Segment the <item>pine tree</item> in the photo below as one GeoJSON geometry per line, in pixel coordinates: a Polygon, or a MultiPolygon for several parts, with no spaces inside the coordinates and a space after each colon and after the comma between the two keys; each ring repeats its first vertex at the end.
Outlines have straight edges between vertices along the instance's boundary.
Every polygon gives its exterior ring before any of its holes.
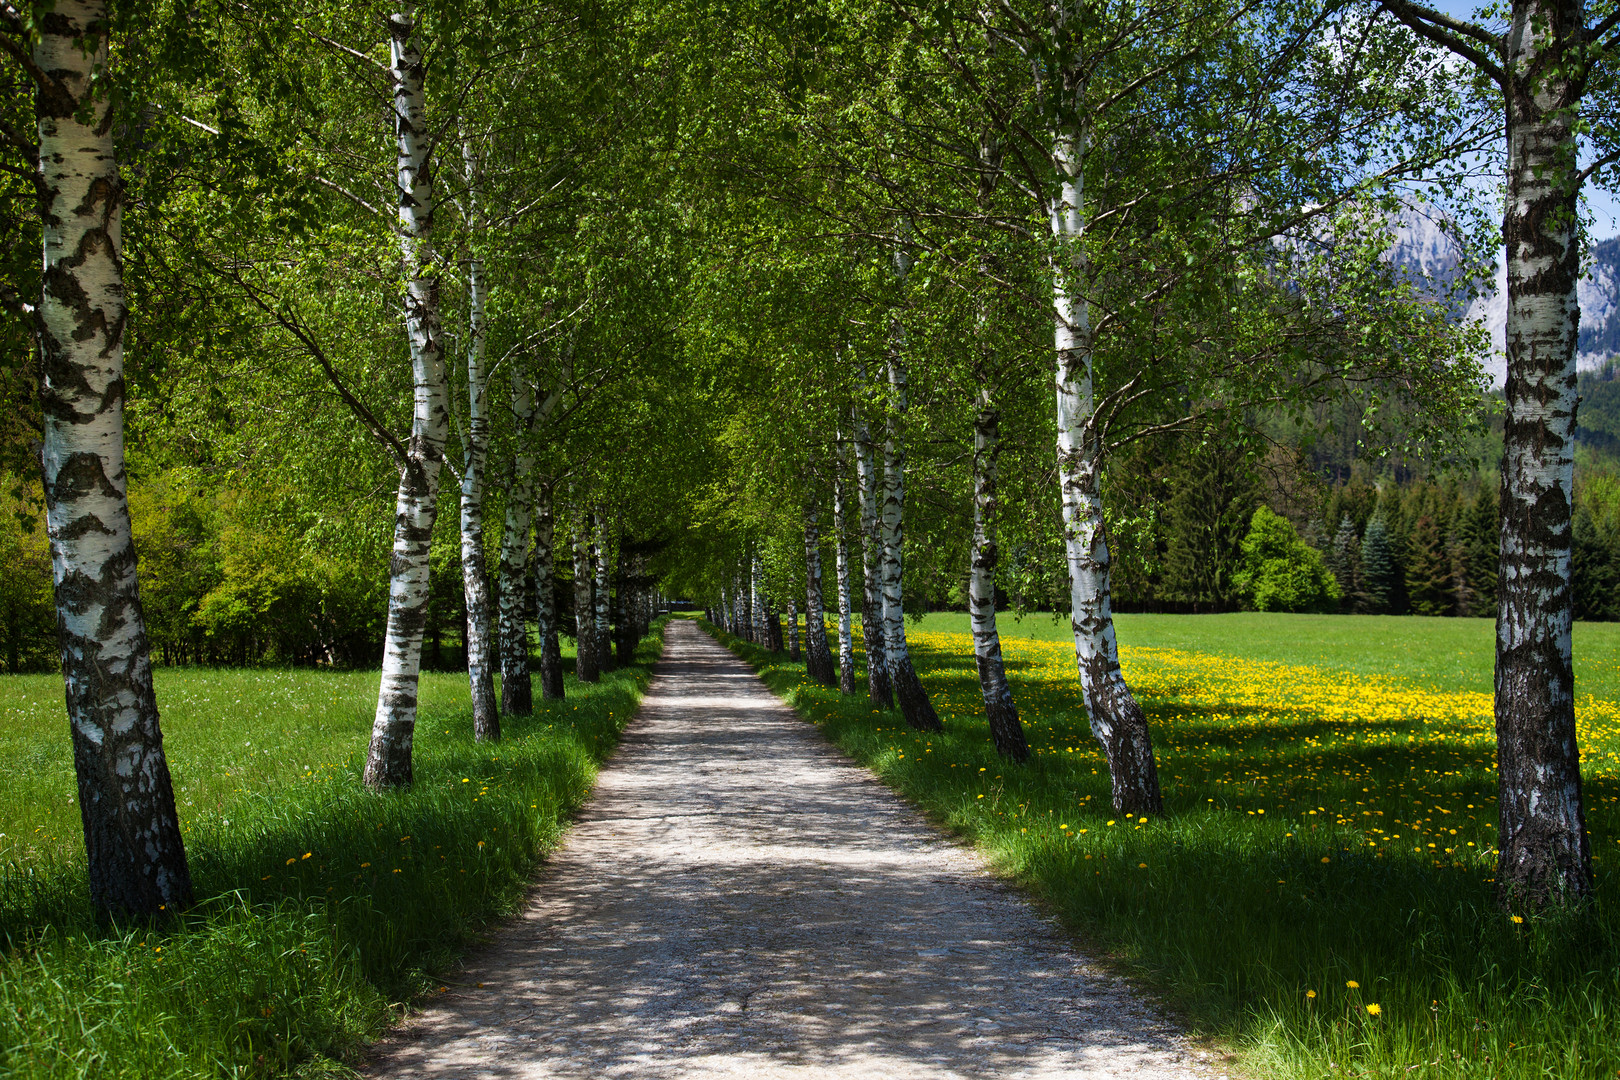
{"type": "Polygon", "coordinates": [[[1397,572],[1390,546],[1387,527],[1382,516],[1375,516],[1369,521],[1363,537],[1360,552],[1363,584],[1362,593],[1365,610],[1375,614],[1385,614],[1391,612],[1397,572]]]}
{"type": "Polygon", "coordinates": [[[1476,617],[1493,617],[1496,610],[1496,567],[1498,556],[1498,501],[1493,490],[1487,486],[1458,517],[1457,557],[1460,564],[1462,583],[1459,600],[1459,614],[1476,617]]]}
{"type": "Polygon", "coordinates": [[[1359,588],[1359,546],[1354,524],[1348,514],[1342,514],[1338,528],[1325,554],[1326,563],[1339,585],[1341,596],[1341,610],[1350,610],[1356,602],[1359,588]]]}
{"type": "Polygon", "coordinates": [[[1577,509],[1573,526],[1573,592],[1574,618],[1599,621],[1620,621],[1620,536],[1599,527],[1598,520],[1589,507],[1582,506],[1577,509]]]}
{"type": "Polygon", "coordinates": [[[1440,531],[1434,519],[1426,515],[1417,520],[1410,535],[1408,557],[1404,575],[1409,603],[1416,614],[1433,616],[1451,614],[1455,607],[1455,599],[1452,586],[1451,559],[1442,541],[1440,531]]]}

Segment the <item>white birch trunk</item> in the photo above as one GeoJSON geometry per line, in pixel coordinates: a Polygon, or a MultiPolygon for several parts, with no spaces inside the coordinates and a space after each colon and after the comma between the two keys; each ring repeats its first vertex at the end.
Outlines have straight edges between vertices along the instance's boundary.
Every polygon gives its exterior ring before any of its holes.
{"type": "Polygon", "coordinates": [[[92,92],[92,77],[106,69],[110,25],[106,3],[60,0],[40,24],[32,60],[47,76],[36,92],[39,147],[38,196],[43,238],[42,296],[35,316],[41,371],[42,467],[64,683],[93,905],[104,914],[165,918],[192,904],[193,894],[153,690],[148,641],[139,599],[123,449],[123,344],[126,310],[121,258],[121,182],[115,158],[106,95],[92,92]]]}
{"type": "Polygon", "coordinates": [[[847,493],[843,441],[840,434],[838,441],[839,449],[835,461],[833,516],[836,545],[836,570],[839,613],[838,633],[839,647],[839,687],[842,694],[855,693],[850,576],[850,557],[848,535],[847,493]]]}
{"type": "Polygon", "coordinates": [[[576,678],[581,682],[598,682],[600,677],[597,662],[597,648],[593,639],[594,615],[590,534],[588,513],[581,509],[576,511],[573,539],[574,573],[574,606],[576,630],[576,678]]]}
{"type": "Polygon", "coordinates": [[[529,663],[528,598],[527,588],[532,572],[530,568],[535,456],[531,447],[536,418],[532,384],[522,373],[512,371],[512,417],[516,439],[498,565],[500,587],[498,636],[502,679],[501,711],[508,715],[530,715],[533,710],[533,688],[529,663]]]}
{"type": "Polygon", "coordinates": [[[981,379],[980,403],[974,417],[975,439],[973,466],[974,508],[969,591],[969,613],[980,685],[994,744],[1001,756],[1020,762],[1029,759],[1029,749],[1006,676],[996,617],[996,571],[1000,560],[997,539],[997,476],[999,445],[999,416],[990,382],[981,379]]]}
{"type": "Polygon", "coordinates": [[[610,615],[611,588],[609,572],[610,554],[605,522],[601,514],[595,514],[594,519],[593,542],[593,554],[595,574],[594,603],[594,627],[593,636],[597,649],[597,665],[600,672],[608,672],[614,670],[610,615]]]}
{"type": "Polygon", "coordinates": [[[1495,709],[1501,794],[1497,891],[1504,905],[1534,907],[1585,900],[1593,889],[1574,712],[1572,655],[1571,512],[1576,386],[1575,351],[1580,313],[1575,290],[1579,276],[1578,169],[1574,116],[1583,88],[1573,69],[1584,33],[1582,5],[1574,0],[1518,0],[1513,6],[1507,45],[1508,198],[1503,227],[1508,277],[1506,411],[1501,479],[1501,518],[1495,687],[1495,709]]]}
{"type": "Polygon", "coordinates": [[[812,680],[830,687],[837,685],[837,677],[827,640],[823,599],[819,522],[819,516],[813,502],[807,501],[803,511],[803,535],[806,565],[806,597],[807,673],[812,680]]]}
{"type": "Polygon", "coordinates": [[[909,726],[922,730],[942,730],[941,723],[913,667],[905,640],[903,601],[903,525],[905,456],[903,424],[907,405],[907,376],[899,354],[898,328],[895,349],[888,361],[890,400],[884,446],[881,585],[883,602],[884,645],[891,685],[902,714],[909,726]]]}
{"type": "Polygon", "coordinates": [[[389,608],[379,695],[363,782],[374,788],[404,785],[412,781],[412,754],[422,639],[429,597],[429,550],[437,508],[438,480],[448,434],[447,379],[440,338],[439,288],[431,239],[435,203],[432,177],[428,166],[429,142],[424,87],[424,61],[415,41],[414,5],[402,4],[403,12],[389,16],[397,161],[399,243],[406,280],[405,317],[414,381],[413,425],[396,499],[396,519],[391,567],[389,608]]]}
{"type": "MultiPolygon", "coordinates": [[[[485,559],[484,522],[484,494],[489,441],[488,378],[485,368],[487,287],[481,261],[474,257],[468,267],[469,338],[467,352],[468,414],[460,492],[460,554],[467,619],[466,653],[475,738],[479,741],[499,740],[500,732],[494,685],[489,583],[485,559]]],[[[476,163],[470,145],[464,145],[464,158],[470,180],[476,175],[476,163]]]]}
{"type": "Polygon", "coordinates": [[[534,562],[537,634],[541,653],[541,695],[544,700],[563,700],[565,695],[558,631],[555,590],[554,559],[555,530],[550,483],[539,486],[536,492],[534,530],[534,562]]]}
{"type": "Polygon", "coordinates": [[[798,623],[798,611],[795,599],[791,595],[788,600],[788,625],[789,657],[792,662],[799,662],[801,658],[800,637],[798,623]]]}
{"type": "Polygon", "coordinates": [[[750,641],[761,647],[767,647],[764,621],[765,615],[761,590],[762,565],[760,557],[756,554],[751,558],[748,600],[748,618],[750,626],[750,641]]]}
{"type": "Polygon", "coordinates": [[[869,698],[872,705],[880,709],[892,708],[894,704],[884,640],[883,598],[879,581],[879,566],[881,562],[882,538],[878,513],[877,480],[870,431],[858,410],[853,416],[862,542],[863,638],[867,664],[869,698]]]}
{"type": "Polygon", "coordinates": [[[1061,197],[1053,209],[1051,225],[1059,250],[1058,272],[1054,276],[1057,436],[1057,457],[1071,594],[1071,620],[1080,679],[1094,733],[1105,753],[1111,773],[1113,806],[1120,813],[1160,813],[1162,802],[1150,737],[1144,714],[1122,677],[1111,611],[1110,566],[1100,495],[1101,446],[1095,427],[1091,329],[1088,306],[1083,294],[1087,263],[1083,248],[1085,217],[1082,170],[1085,150],[1084,136],[1064,131],[1056,136],[1054,157],[1061,171],[1061,197]]]}

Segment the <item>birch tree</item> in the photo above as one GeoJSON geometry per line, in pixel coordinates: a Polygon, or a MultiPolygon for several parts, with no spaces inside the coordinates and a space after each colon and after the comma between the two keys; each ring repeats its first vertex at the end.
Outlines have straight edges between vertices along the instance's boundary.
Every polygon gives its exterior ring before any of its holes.
{"type": "Polygon", "coordinates": [[[1404,0],[1382,0],[1382,6],[1419,35],[1451,51],[1495,84],[1506,121],[1506,209],[1501,223],[1507,274],[1505,421],[1500,494],[1501,518],[1495,672],[1495,711],[1501,794],[1497,895],[1507,908],[1572,904],[1591,896],[1592,876],[1575,723],[1572,648],[1571,535],[1581,239],[1578,201],[1584,182],[1620,157],[1612,112],[1593,115],[1583,105],[1612,103],[1620,39],[1620,10],[1606,4],[1590,19],[1581,0],[1511,0],[1506,28],[1497,29],[1404,0]],[[1579,157],[1581,134],[1599,135],[1597,159],[1583,168],[1579,157]]]}
{"type": "Polygon", "coordinates": [[[821,543],[818,512],[813,501],[807,501],[803,511],[803,544],[806,569],[806,608],[807,672],[812,680],[828,686],[837,685],[837,678],[827,640],[822,588],[821,543]]]}
{"type": "Polygon", "coordinates": [[[502,712],[509,715],[527,715],[533,711],[527,611],[527,585],[531,577],[530,571],[535,457],[532,447],[537,424],[544,421],[534,406],[534,389],[526,373],[514,366],[512,377],[512,418],[516,438],[498,563],[500,588],[499,629],[500,662],[502,677],[502,712]]]}
{"type": "Polygon", "coordinates": [[[834,442],[837,448],[834,460],[833,517],[835,540],[835,561],[838,604],[839,686],[841,693],[848,695],[855,693],[849,550],[846,465],[846,447],[841,432],[834,442]]]}
{"type": "Polygon", "coordinates": [[[875,708],[888,709],[894,705],[885,638],[887,630],[879,567],[882,559],[883,539],[878,511],[877,478],[870,429],[858,408],[852,414],[862,549],[862,586],[863,594],[862,627],[867,666],[869,700],[875,708]]]}
{"type": "MultiPolygon", "coordinates": [[[[488,289],[477,236],[467,267],[467,425],[464,433],[460,496],[460,551],[467,625],[465,643],[475,739],[482,741],[500,739],[492,666],[492,636],[490,630],[490,589],[485,561],[484,516],[485,476],[489,451],[488,374],[486,367],[488,289]]],[[[467,191],[465,207],[469,231],[476,233],[480,225],[479,186],[481,163],[471,140],[463,140],[463,162],[467,191]]]]}
{"type": "Polygon", "coordinates": [[[942,730],[942,725],[910,660],[904,631],[903,586],[905,461],[904,422],[907,406],[907,373],[897,345],[888,358],[887,367],[889,397],[885,423],[881,559],[881,584],[885,655],[891,688],[907,723],[918,730],[942,730]]]}
{"type": "Polygon", "coordinates": [[[556,607],[554,564],[554,521],[551,484],[547,483],[538,487],[534,531],[534,553],[537,634],[541,652],[541,698],[548,700],[563,700],[565,695],[558,631],[558,619],[556,607]]]}
{"type": "Polygon", "coordinates": [[[415,388],[412,431],[400,474],[391,572],[389,610],[378,702],[364,775],[365,784],[374,788],[408,785],[412,779],[412,745],[416,716],[421,644],[428,603],[428,553],[437,511],[438,479],[448,435],[448,384],[440,337],[438,268],[432,242],[435,202],[425,90],[426,64],[415,38],[415,6],[402,3],[401,11],[388,18],[397,160],[399,246],[406,279],[405,318],[415,388]]]}
{"type": "Polygon", "coordinates": [[[576,630],[576,678],[581,682],[597,682],[601,678],[597,660],[598,652],[594,639],[593,575],[589,512],[576,505],[574,509],[573,544],[574,606],[576,630]]]}
{"type": "MultiPolygon", "coordinates": [[[[61,0],[38,25],[31,53],[12,52],[34,84],[39,146],[27,148],[37,172],[38,207],[43,229],[42,290],[34,318],[39,363],[43,442],[41,458],[62,664],[92,902],[103,915],[168,916],[190,905],[194,898],[157,711],[129,517],[123,438],[125,292],[122,269],[121,182],[113,144],[108,94],[96,84],[106,76],[110,23],[107,4],[96,0],[61,0]]],[[[20,30],[18,15],[8,10],[9,31],[20,30]]]]}

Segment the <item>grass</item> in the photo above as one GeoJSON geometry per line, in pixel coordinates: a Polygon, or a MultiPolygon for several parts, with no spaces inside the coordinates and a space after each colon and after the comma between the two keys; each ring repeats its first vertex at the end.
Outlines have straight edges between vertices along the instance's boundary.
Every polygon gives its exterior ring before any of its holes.
{"type": "Polygon", "coordinates": [[[416,783],[407,791],[373,794],[359,784],[375,699],[376,673],[290,670],[159,669],[158,698],[194,880],[202,901],[173,927],[98,927],[89,909],[78,811],[59,676],[0,676],[0,936],[0,1076],[170,1078],[353,1075],[345,1064],[411,1000],[444,988],[436,979],[492,919],[517,909],[538,859],[554,846],[639,699],[659,643],[656,632],[639,647],[636,664],[584,687],[568,677],[566,702],[541,702],[532,718],[507,717],[500,744],[474,742],[465,674],[423,674],[415,750],[416,783]]]}
{"type": "MultiPolygon", "coordinates": [[[[1494,621],[1489,619],[1433,618],[1406,616],[1275,615],[1269,613],[1243,612],[1207,615],[1116,614],[1117,635],[1123,647],[1164,648],[1312,666],[1363,675],[1385,675],[1439,690],[1492,692],[1494,656],[1494,621]]],[[[1577,694],[1620,701],[1620,623],[1577,623],[1573,629],[1577,694]]],[[[997,617],[1001,631],[1007,637],[1073,643],[1068,621],[1043,612],[1019,617],[1005,612],[997,617]]],[[[924,631],[969,633],[966,614],[938,613],[924,616],[918,625],[924,631]]]]}
{"type": "Polygon", "coordinates": [[[1620,1074],[1620,744],[1616,628],[1585,626],[1577,631],[1580,724],[1598,891],[1597,904],[1578,915],[1515,924],[1493,906],[1492,887],[1496,784],[1488,670],[1488,626],[1449,620],[1251,616],[1121,618],[1126,673],[1151,719],[1168,811],[1162,820],[1121,820],[1111,812],[1106,768],[1089,734],[1068,639],[1046,620],[1004,627],[1010,678],[1036,755],[1026,767],[1001,762],[990,747],[969,640],[945,617],[931,616],[909,632],[915,661],[947,728],[942,735],[912,733],[895,714],[807,683],[801,666],[727,638],[773,687],[832,739],[945,826],[972,840],[1002,872],[1022,882],[1084,939],[1156,990],[1193,1027],[1231,1046],[1242,1072],[1282,1080],[1341,1077],[1595,1080],[1620,1074]]]}

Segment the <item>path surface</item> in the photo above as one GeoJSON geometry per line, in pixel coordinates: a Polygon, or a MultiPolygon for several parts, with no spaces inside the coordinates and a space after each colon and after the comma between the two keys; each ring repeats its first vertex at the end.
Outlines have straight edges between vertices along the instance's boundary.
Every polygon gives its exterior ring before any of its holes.
{"type": "Polygon", "coordinates": [[[675,621],[645,701],[564,846],[544,867],[526,914],[497,934],[444,995],[378,1048],[370,1074],[390,1078],[895,1078],[1191,1078],[1216,1075],[1118,981],[1089,968],[1066,947],[1052,924],[985,872],[974,855],[945,839],[864,770],[850,763],[775,698],[746,666],[688,622],[675,621]]]}

